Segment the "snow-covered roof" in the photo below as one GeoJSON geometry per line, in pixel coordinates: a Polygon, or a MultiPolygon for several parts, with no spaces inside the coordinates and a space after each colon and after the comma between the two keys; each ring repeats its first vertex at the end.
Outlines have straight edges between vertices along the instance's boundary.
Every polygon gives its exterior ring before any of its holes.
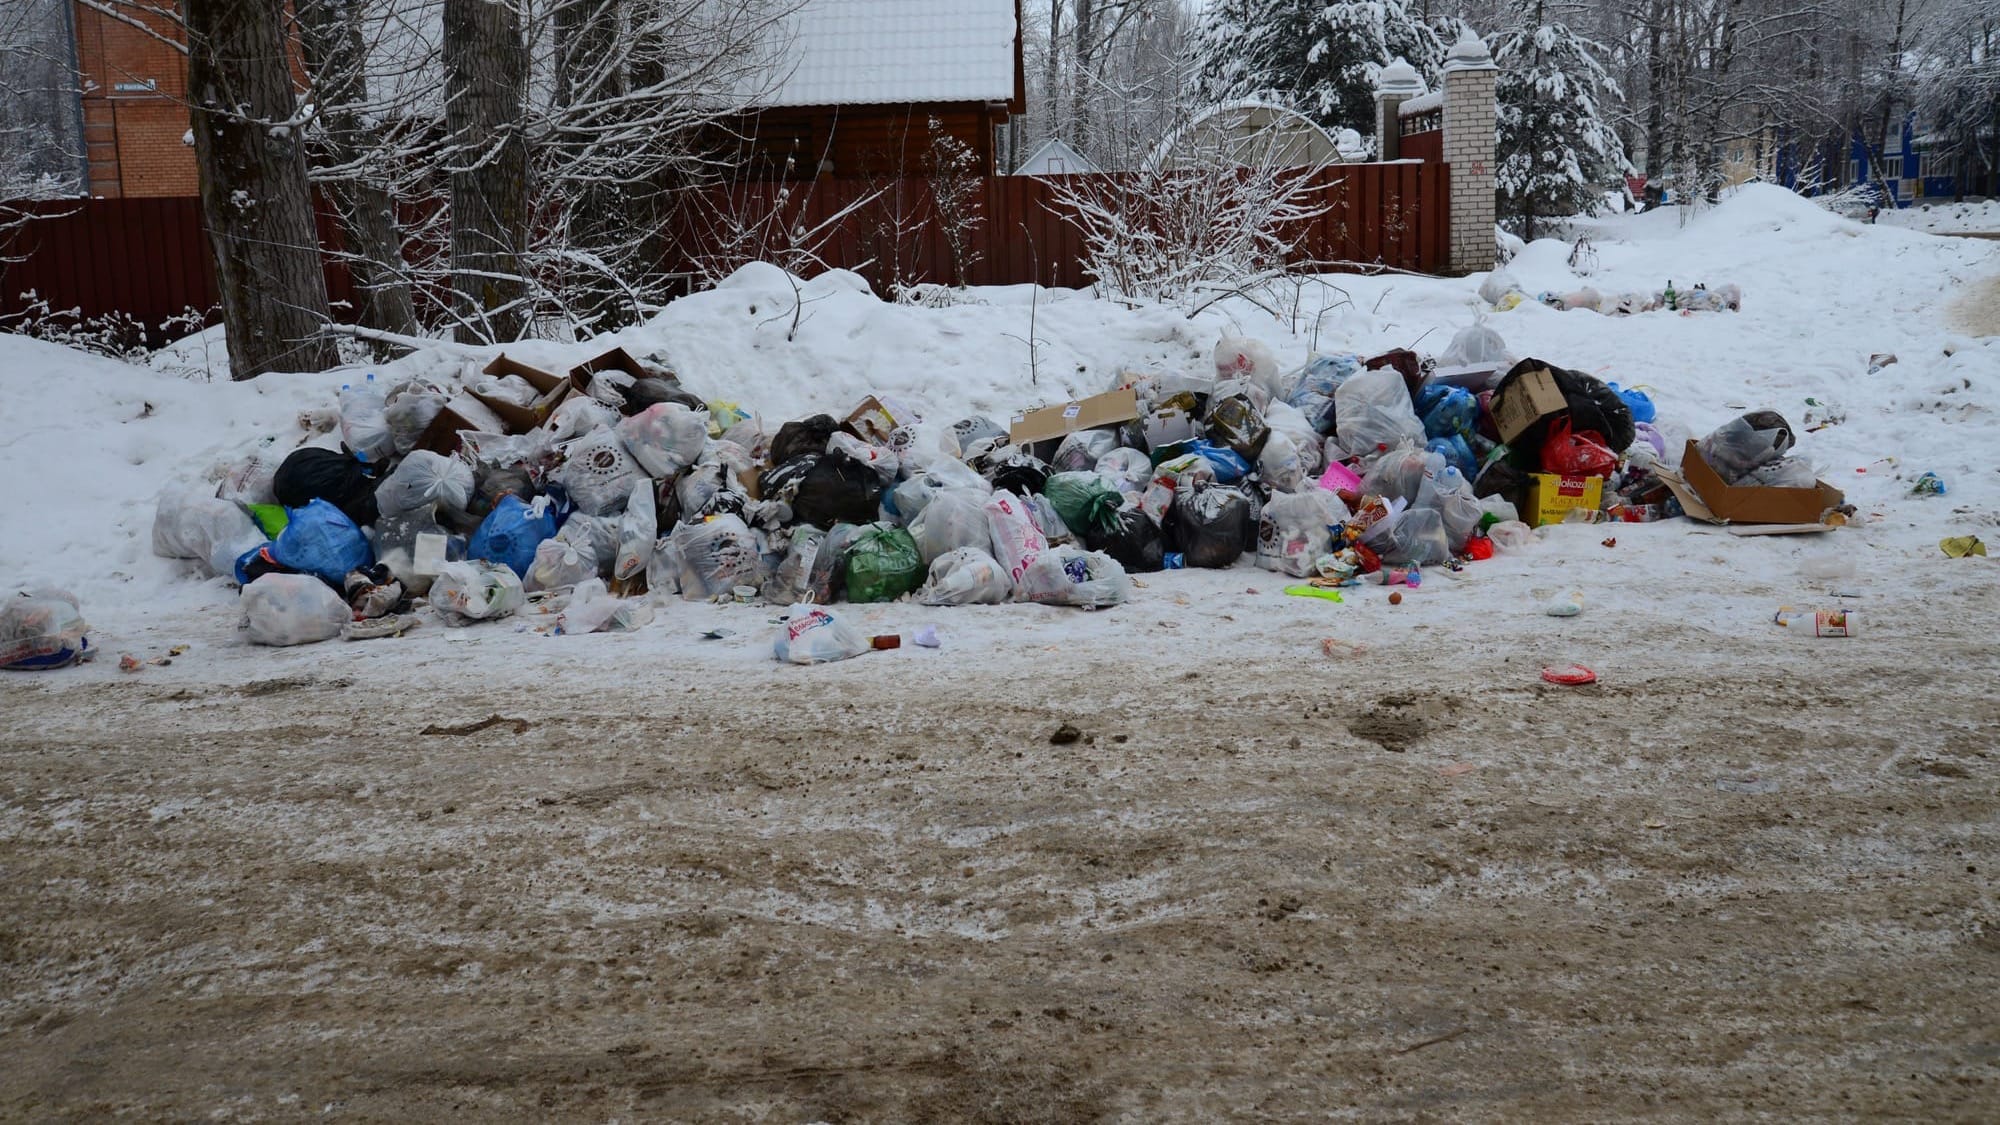
{"type": "Polygon", "coordinates": [[[1095,173],[1099,171],[1097,166],[1065,143],[1057,139],[1052,139],[1037,148],[1012,174],[1033,176],[1095,173]]]}
{"type": "Polygon", "coordinates": [[[787,41],[784,56],[772,68],[788,75],[770,92],[753,98],[759,108],[926,102],[991,102],[1011,100],[1015,92],[1015,40],[1017,32],[1014,0],[806,0],[782,22],[781,34],[787,41]]]}

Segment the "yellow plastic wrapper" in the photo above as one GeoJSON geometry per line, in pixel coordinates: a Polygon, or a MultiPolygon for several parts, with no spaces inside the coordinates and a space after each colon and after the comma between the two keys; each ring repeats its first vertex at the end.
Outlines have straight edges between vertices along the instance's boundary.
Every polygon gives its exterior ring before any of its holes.
{"type": "Polygon", "coordinates": [[[1940,541],[1940,547],[1947,556],[1957,558],[1976,556],[1986,557],[1988,553],[1985,544],[1976,536],[1947,537],[1940,541]]]}

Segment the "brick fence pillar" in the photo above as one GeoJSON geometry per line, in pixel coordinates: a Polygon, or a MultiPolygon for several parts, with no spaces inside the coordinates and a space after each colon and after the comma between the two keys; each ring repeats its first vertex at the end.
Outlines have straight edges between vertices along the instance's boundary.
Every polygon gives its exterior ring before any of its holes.
{"type": "Polygon", "coordinates": [[[1495,83],[1498,71],[1488,51],[1476,35],[1466,28],[1448,54],[1443,70],[1443,158],[1450,166],[1451,212],[1450,269],[1461,274],[1492,269],[1496,258],[1495,222],[1496,218],[1495,163],[1496,139],[1495,83]]]}
{"type": "Polygon", "coordinates": [[[1379,159],[1384,161],[1399,160],[1401,129],[1400,107],[1405,101],[1426,93],[1422,80],[1414,68],[1400,56],[1379,73],[1376,84],[1376,118],[1379,159]]]}

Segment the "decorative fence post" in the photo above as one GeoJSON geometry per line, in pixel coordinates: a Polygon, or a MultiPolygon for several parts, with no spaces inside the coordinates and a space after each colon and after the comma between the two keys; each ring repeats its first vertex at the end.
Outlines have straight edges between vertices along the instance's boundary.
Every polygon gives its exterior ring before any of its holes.
{"type": "Polygon", "coordinates": [[[1458,274],[1492,269],[1496,261],[1495,218],[1496,85],[1497,69],[1488,50],[1477,36],[1466,28],[1450,51],[1442,70],[1444,97],[1442,141],[1445,161],[1450,165],[1451,207],[1450,269],[1458,274]]]}
{"type": "Polygon", "coordinates": [[[1421,77],[1407,61],[1399,56],[1377,76],[1376,121],[1380,161],[1400,160],[1401,121],[1400,108],[1403,102],[1426,93],[1421,77]]]}

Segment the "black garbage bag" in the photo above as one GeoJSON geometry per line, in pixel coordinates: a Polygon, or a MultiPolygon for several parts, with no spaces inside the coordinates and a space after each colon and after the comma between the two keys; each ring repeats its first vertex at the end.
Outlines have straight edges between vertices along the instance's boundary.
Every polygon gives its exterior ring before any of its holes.
{"type": "Polygon", "coordinates": [[[793,504],[800,486],[811,471],[820,461],[825,454],[814,453],[800,456],[777,464],[760,475],[758,495],[764,500],[793,504]]]}
{"type": "Polygon", "coordinates": [[[840,523],[863,524],[873,522],[878,515],[882,485],[880,477],[872,468],[845,454],[836,451],[822,454],[799,481],[791,502],[795,522],[828,528],[840,523]]]}
{"type": "Polygon", "coordinates": [[[673,380],[657,377],[638,378],[622,392],[625,400],[620,413],[629,416],[639,414],[654,405],[662,403],[675,403],[696,411],[707,412],[707,405],[700,397],[682,387],[673,380]]]}
{"type": "Polygon", "coordinates": [[[773,464],[781,464],[805,455],[825,452],[830,438],[836,432],[846,429],[829,414],[817,414],[804,419],[784,423],[771,440],[770,457],[773,464]]]}
{"type": "Polygon", "coordinates": [[[1024,497],[1031,494],[1039,494],[1044,490],[1050,471],[1048,464],[1026,452],[1018,452],[990,466],[986,474],[996,490],[1007,490],[1024,497]]]}
{"type": "Polygon", "coordinates": [[[1158,525],[1135,504],[1127,504],[1103,528],[1087,530],[1084,534],[1084,544],[1089,550],[1102,552],[1121,564],[1129,572],[1150,572],[1162,570],[1164,566],[1164,534],[1158,525]]]}
{"type": "MultiPolygon", "coordinates": [[[[1507,394],[1508,387],[1526,373],[1545,368],[1550,371],[1568,406],[1567,415],[1572,432],[1592,432],[1600,434],[1611,451],[1621,453],[1631,445],[1637,434],[1629,407],[1605,382],[1590,375],[1558,367],[1538,359],[1530,358],[1519,362],[1502,378],[1495,391],[1495,401],[1507,394]]],[[[1550,424],[1562,414],[1541,418],[1509,444],[1518,453],[1524,453],[1538,459],[1550,424]]]]}
{"type": "Polygon", "coordinates": [[[1200,482],[1195,484],[1193,490],[1176,498],[1169,514],[1171,547],[1184,555],[1186,566],[1220,568],[1231,566],[1255,538],[1256,524],[1250,500],[1237,488],[1200,482]]]}
{"type": "Polygon", "coordinates": [[[275,472],[274,489],[278,502],[288,508],[300,508],[314,499],[324,499],[331,503],[358,526],[374,525],[379,515],[374,494],[380,481],[372,476],[368,465],[348,453],[316,448],[302,448],[289,454],[275,472]]]}

